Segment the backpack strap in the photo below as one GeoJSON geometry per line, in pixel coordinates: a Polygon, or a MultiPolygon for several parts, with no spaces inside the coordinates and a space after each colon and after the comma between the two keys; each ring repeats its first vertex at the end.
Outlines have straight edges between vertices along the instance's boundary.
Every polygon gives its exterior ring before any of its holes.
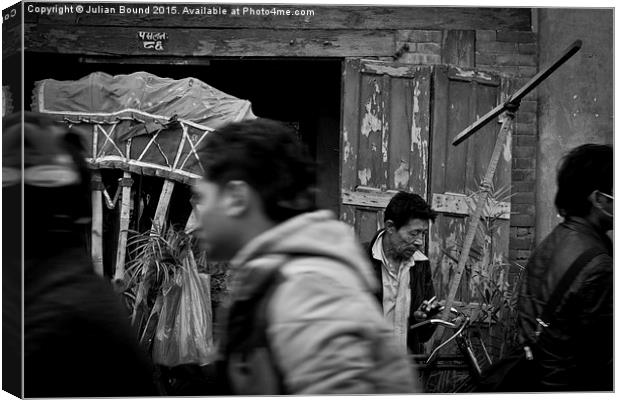
{"type": "Polygon", "coordinates": [[[289,394],[284,383],[284,374],[276,361],[272,346],[269,340],[267,332],[268,326],[267,313],[267,309],[275,291],[285,279],[281,271],[281,266],[285,264],[288,259],[278,267],[269,284],[265,289],[264,293],[257,302],[254,315],[254,334],[256,339],[256,343],[265,348],[271,361],[272,368],[278,383],[279,394],[284,395],[289,394]]]}
{"type": "Polygon", "coordinates": [[[220,345],[221,359],[217,367],[217,380],[221,387],[217,394],[234,394],[228,371],[228,365],[231,354],[249,354],[253,349],[266,348],[277,382],[279,394],[285,394],[284,382],[282,373],[275,361],[267,335],[267,308],[273,294],[283,279],[281,267],[288,262],[289,258],[284,256],[277,263],[277,265],[252,278],[257,280],[254,292],[250,295],[245,295],[232,303],[223,318],[222,337],[220,345]]]}
{"type": "MultiPolygon", "coordinates": [[[[312,258],[323,256],[310,253],[295,252],[281,255],[281,260],[277,260],[277,265],[259,276],[253,277],[260,280],[257,284],[257,289],[252,296],[247,297],[233,304],[228,316],[227,324],[229,337],[225,338],[224,355],[228,356],[235,351],[250,351],[254,348],[265,348],[271,361],[271,365],[278,381],[279,394],[287,394],[287,389],[284,380],[284,373],[277,362],[267,333],[269,324],[267,309],[276,290],[286,279],[282,271],[283,267],[294,260],[305,257],[312,258]]],[[[336,259],[339,263],[343,264],[360,279],[366,289],[370,290],[363,276],[354,266],[344,260],[336,259]]]]}
{"type": "Polygon", "coordinates": [[[559,304],[569,287],[574,281],[581,270],[593,259],[597,256],[606,253],[604,250],[596,248],[590,248],[579,256],[571,265],[564,274],[556,286],[545,306],[542,313],[539,318],[537,318],[538,325],[536,334],[539,336],[542,329],[549,326],[553,313],[559,304]]]}

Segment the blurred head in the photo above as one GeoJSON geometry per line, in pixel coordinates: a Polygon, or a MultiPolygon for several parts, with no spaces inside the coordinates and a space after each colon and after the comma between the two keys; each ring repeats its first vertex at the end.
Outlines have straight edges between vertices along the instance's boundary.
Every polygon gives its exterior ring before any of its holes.
{"type": "MultiPolygon", "coordinates": [[[[59,244],[70,244],[68,237],[76,238],[83,237],[91,218],[90,183],[89,172],[85,161],[80,137],[64,124],[53,121],[50,116],[31,112],[25,112],[23,130],[24,236],[26,245],[33,244],[39,249],[58,247],[59,244]]],[[[21,186],[22,175],[21,140],[21,114],[15,114],[5,118],[3,122],[3,179],[3,188],[6,193],[21,186]]],[[[32,255],[27,250],[26,256],[32,255]]]]}
{"type": "Polygon", "coordinates": [[[205,172],[204,177],[195,187],[198,213],[201,227],[199,232],[202,242],[211,258],[222,260],[231,259],[241,247],[254,237],[270,227],[302,213],[315,210],[315,172],[313,163],[292,129],[275,121],[264,119],[257,119],[227,125],[209,134],[199,150],[200,160],[205,172]]]}
{"type": "Polygon", "coordinates": [[[429,223],[435,220],[437,214],[430,207],[422,197],[418,195],[401,191],[394,196],[390,201],[384,213],[385,239],[387,247],[390,248],[393,256],[400,259],[408,259],[418,250],[422,251],[424,249],[425,239],[428,233],[429,223]]]}
{"type": "Polygon", "coordinates": [[[570,151],[562,160],[559,167],[557,179],[558,190],[555,199],[555,205],[562,217],[585,217],[605,231],[613,229],[613,149],[610,145],[585,144],[570,151]]]}

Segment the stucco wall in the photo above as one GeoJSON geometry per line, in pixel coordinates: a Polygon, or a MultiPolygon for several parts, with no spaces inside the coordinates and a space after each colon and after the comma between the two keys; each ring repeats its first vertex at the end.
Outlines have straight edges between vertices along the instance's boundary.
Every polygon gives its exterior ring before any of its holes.
{"type": "Polygon", "coordinates": [[[540,69],[555,58],[574,40],[581,39],[583,43],[581,50],[541,85],[538,89],[538,112],[539,136],[537,156],[536,203],[536,241],[540,242],[561,219],[557,215],[553,202],[556,190],[555,182],[557,165],[561,158],[568,150],[585,143],[613,143],[613,10],[540,9],[538,11],[539,51],[540,69]]]}

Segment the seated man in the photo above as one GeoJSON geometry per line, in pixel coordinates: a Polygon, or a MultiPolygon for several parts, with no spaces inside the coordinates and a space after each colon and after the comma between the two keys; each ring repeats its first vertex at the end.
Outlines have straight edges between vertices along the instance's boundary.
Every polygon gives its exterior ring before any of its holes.
{"type": "Polygon", "coordinates": [[[431,336],[435,327],[430,325],[411,330],[411,325],[424,320],[439,309],[439,304],[434,301],[434,291],[429,260],[422,252],[425,237],[428,233],[429,221],[434,221],[437,215],[419,195],[400,191],[390,201],[384,213],[384,229],[379,230],[370,242],[364,245],[380,284],[377,296],[385,317],[392,328],[401,350],[414,354],[424,352],[423,345],[431,336]]]}

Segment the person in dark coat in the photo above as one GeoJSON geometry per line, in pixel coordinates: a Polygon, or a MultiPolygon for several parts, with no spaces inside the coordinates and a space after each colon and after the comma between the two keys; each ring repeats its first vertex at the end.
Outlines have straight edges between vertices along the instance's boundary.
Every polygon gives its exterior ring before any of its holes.
{"type": "Polygon", "coordinates": [[[533,367],[537,371],[539,391],[613,391],[613,269],[612,244],[607,234],[613,227],[613,151],[611,146],[588,144],[573,149],[564,159],[559,168],[555,204],[560,214],[564,219],[537,247],[532,254],[526,267],[526,275],[520,290],[518,320],[522,342],[533,350],[533,367]],[[541,319],[544,308],[559,281],[576,259],[586,252],[593,254],[561,295],[556,309],[550,311],[546,321],[541,319]]]}
{"type": "Polygon", "coordinates": [[[436,327],[429,325],[412,330],[411,326],[426,319],[433,313],[439,310],[439,303],[434,299],[435,295],[429,259],[422,252],[429,227],[429,222],[434,221],[437,213],[419,195],[400,191],[391,199],[384,213],[384,228],[378,231],[370,242],[363,244],[381,287],[376,295],[385,316],[392,328],[402,351],[407,351],[412,354],[424,353],[423,344],[430,339],[436,327]]]}
{"type": "MultiPolygon", "coordinates": [[[[157,395],[150,362],[138,345],[136,335],[130,326],[127,313],[109,283],[95,274],[87,249],[87,240],[90,234],[90,181],[87,167],[82,156],[79,136],[52,122],[46,115],[25,112],[24,137],[24,282],[24,397],[73,397],[150,396],[157,395]]],[[[12,138],[21,135],[19,115],[5,126],[4,139],[6,144],[16,143],[12,138]]],[[[4,168],[21,169],[21,164],[5,160],[4,168]]],[[[8,152],[20,152],[19,148],[5,149],[8,152]]],[[[21,184],[18,179],[10,184],[21,184]]]]}

